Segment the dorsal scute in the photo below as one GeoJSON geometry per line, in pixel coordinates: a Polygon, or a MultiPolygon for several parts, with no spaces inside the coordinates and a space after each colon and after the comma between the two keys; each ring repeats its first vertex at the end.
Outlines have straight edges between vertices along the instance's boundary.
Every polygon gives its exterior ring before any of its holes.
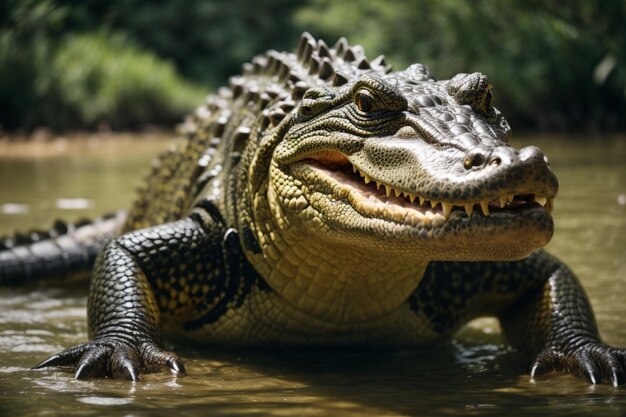
{"type": "Polygon", "coordinates": [[[346,38],[341,37],[331,49],[323,40],[316,40],[309,33],[305,32],[300,39],[296,53],[297,62],[302,68],[307,69],[307,73],[315,85],[325,84],[342,85],[343,79],[349,81],[357,77],[361,74],[374,72],[383,75],[389,73],[391,69],[382,56],[371,62],[367,58],[363,49],[360,45],[350,45],[346,38]],[[334,74],[340,74],[341,82],[335,79],[334,74]]]}
{"type": "Polygon", "coordinates": [[[305,31],[300,38],[295,53],[270,50],[263,54],[256,56],[249,62],[242,65],[242,74],[230,77],[228,88],[221,89],[216,96],[210,96],[206,104],[186,120],[189,126],[195,125],[193,130],[207,126],[214,117],[230,102],[232,107],[237,101],[256,112],[262,117],[261,128],[271,127],[282,120],[291,106],[283,103],[298,103],[309,88],[327,86],[337,87],[354,81],[363,74],[385,75],[392,70],[382,55],[370,61],[360,45],[350,45],[346,38],[340,38],[332,48],[322,40],[317,40],[310,34],[305,31]]]}
{"type": "Polygon", "coordinates": [[[300,38],[295,53],[279,52],[272,50],[252,60],[253,66],[245,66],[243,78],[250,77],[249,82],[254,82],[256,77],[260,75],[269,77],[265,84],[272,84],[288,90],[292,99],[301,100],[304,91],[308,88],[319,86],[340,86],[354,80],[363,73],[374,73],[382,75],[389,73],[392,69],[381,56],[370,62],[367,58],[362,47],[358,45],[350,45],[345,38],[340,38],[334,46],[330,47],[322,40],[317,40],[310,34],[305,31],[300,38]]]}

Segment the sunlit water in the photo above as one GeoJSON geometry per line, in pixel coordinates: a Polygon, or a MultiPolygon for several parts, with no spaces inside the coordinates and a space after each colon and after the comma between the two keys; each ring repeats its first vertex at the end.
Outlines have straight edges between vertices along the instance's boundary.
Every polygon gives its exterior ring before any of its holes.
{"type": "MultiPolygon", "coordinates": [[[[179,379],[166,374],[147,374],[141,383],[109,380],[76,381],[70,373],[54,370],[33,371],[28,368],[50,355],[87,339],[85,319],[85,288],[36,288],[28,290],[0,289],[0,415],[42,416],[63,415],[98,416],[115,415],[138,416],[156,415],[327,416],[524,415],[574,416],[579,415],[617,416],[626,410],[626,389],[591,385],[570,376],[552,374],[531,382],[524,372],[528,359],[508,348],[499,335],[496,321],[488,319],[475,322],[453,342],[427,352],[364,353],[358,350],[340,352],[226,351],[198,350],[192,346],[170,345],[184,358],[189,376],[179,379]]],[[[626,165],[626,138],[573,139],[551,138],[515,138],[514,145],[536,144],[546,151],[562,185],[555,209],[557,232],[549,249],[563,259],[579,274],[592,300],[603,336],[611,344],[626,345],[626,302],[626,165]]],[[[92,137],[33,144],[0,144],[0,234],[32,226],[47,227],[55,217],[75,219],[126,207],[152,156],[168,146],[162,138],[116,139],[92,137]]]]}

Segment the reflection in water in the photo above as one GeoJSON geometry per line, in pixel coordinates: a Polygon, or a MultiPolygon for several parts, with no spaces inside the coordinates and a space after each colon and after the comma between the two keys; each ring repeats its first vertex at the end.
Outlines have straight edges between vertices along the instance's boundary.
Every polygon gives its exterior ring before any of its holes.
{"type": "MultiPolygon", "coordinates": [[[[0,289],[0,415],[34,416],[50,414],[92,416],[123,415],[164,415],[321,416],[522,415],[621,415],[626,406],[626,389],[591,385],[567,375],[550,375],[531,381],[523,372],[528,360],[507,346],[499,336],[497,321],[483,318],[462,331],[454,342],[419,352],[312,351],[237,351],[201,350],[193,346],[174,346],[185,360],[189,375],[179,379],[166,374],[148,374],[141,383],[107,380],[76,381],[69,372],[29,369],[34,364],[60,349],[87,340],[85,300],[86,288],[62,288],[0,289]]],[[[626,139],[577,142],[566,142],[557,138],[514,140],[516,147],[536,143],[546,151],[562,185],[556,204],[556,236],[548,248],[567,262],[581,277],[593,303],[603,336],[610,343],[626,346],[626,330],[621,319],[626,314],[625,295],[626,208],[619,198],[626,195],[626,139]]],[[[168,145],[162,140],[93,141],[66,141],[63,146],[39,144],[53,149],[33,150],[22,144],[16,147],[0,146],[0,234],[30,226],[49,227],[56,216],[74,220],[129,205],[134,189],[152,156],[168,145]],[[91,202],[87,204],[58,204],[58,200],[91,202]],[[12,210],[10,205],[22,205],[26,210],[12,210]],[[21,153],[36,154],[28,159],[21,153]]]]}
{"type": "Polygon", "coordinates": [[[26,214],[29,210],[29,206],[25,204],[7,203],[1,205],[0,208],[0,213],[7,215],[17,215],[26,214]]]}

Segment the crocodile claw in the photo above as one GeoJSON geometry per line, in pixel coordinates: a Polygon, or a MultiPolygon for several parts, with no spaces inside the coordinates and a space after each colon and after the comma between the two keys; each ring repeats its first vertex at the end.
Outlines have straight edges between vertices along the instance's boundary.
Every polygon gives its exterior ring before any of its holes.
{"type": "Polygon", "coordinates": [[[36,365],[33,369],[70,366],[75,367],[75,378],[80,379],[107,377],[139,381],[141,373],[158,372],[167,368],[171,373],[177,376],[184,376],[186,372],[184,365],[175,353],[163,351],[158,345],[148,342],[143,343],[137,349],[117,340],[102,338],[69,348],[55,355],[36,365]]]}
{"type": "Polygon", "coordinates": [[[549,347],[538,354],[529,367],[529,372],[532,379],[542,374],[552,371],[564,371],[587,380],[592,384],[607,382],[616,387],[624,383],[626,376],[626,349],[616,348],[600,343],[589,343],[578,348],[572,352],[564,353],[549,347]]]}

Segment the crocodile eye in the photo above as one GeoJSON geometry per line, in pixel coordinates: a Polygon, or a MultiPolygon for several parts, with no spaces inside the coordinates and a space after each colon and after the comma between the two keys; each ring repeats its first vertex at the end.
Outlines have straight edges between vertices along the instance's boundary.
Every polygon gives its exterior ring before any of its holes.
{"type": "Polygon", "coordinates": [[[355,103],[358,109],[362,112],[366,113],[370,111],[374,105],[374,99],[371,94],[366,90],[361,90],[356,93],[355,98],[355,103]]]}

